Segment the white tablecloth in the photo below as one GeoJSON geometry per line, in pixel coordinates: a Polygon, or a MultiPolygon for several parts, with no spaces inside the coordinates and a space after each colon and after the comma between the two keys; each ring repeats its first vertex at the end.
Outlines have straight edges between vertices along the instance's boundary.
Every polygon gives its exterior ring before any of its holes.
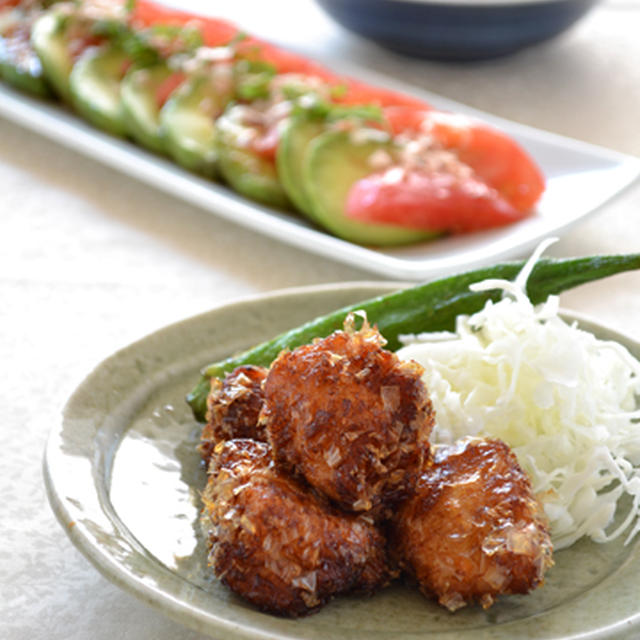
{"type": "MultiPolygon", "coordinates": [[[[371,274],[304,253],[231,224],[178,201],[0,118],[0,413],[0,636],[9,640],[84,640],[201,638],[110,584],[74,549],[47,506],[41,472],[41,458],[48,430],[58,422],[65,399],[96,364],[120,347],[164,325],[240,297],[289,286],[376,278],[371,274]]],[[[640,156],[640,7],[637,0],[607,0],[569,32],[551,42],[507,58],[471,64],[446,64],[403,58],[386,52],[336,27],[309,0],[257,2],[205,3],[211,13],[225,13],[247,29],[330,63],[345,59],[507,118],[640,156]]],[[[640,250],[640,190],[637,186],[572,231],[549,251],[555,256],[640,250]]],[[[564,306],[594,315],[619,329],[638,335],[640,274],[634,272],[564,294],[564,306]]]]}

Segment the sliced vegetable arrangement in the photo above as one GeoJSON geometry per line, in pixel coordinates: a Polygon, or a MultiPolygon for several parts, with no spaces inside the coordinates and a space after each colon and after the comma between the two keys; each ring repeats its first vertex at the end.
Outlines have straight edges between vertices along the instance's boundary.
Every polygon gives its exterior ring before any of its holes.
{"type": "Polygon", "coordinates": [[[424,101],[337,75],[316,63],[245,34],[224,20],[193,15],[148,1],[96,0],[61,2],[5,0],[0,3],[0,76],[8,83],[41,97],[53,94],[95,126],[115,135],[130,138],[154,152],[166,155],[185,168],[211,179],[220,179],[237,192],[260,203],[299,214],[330,233],[356,243],[379,246],[404,244],[431,239],[443,234],[469,232],[511,224],[531,214],[544,189],[544,178],[532,159],[508,136],[474,119],[435,110],[424,101]]]}

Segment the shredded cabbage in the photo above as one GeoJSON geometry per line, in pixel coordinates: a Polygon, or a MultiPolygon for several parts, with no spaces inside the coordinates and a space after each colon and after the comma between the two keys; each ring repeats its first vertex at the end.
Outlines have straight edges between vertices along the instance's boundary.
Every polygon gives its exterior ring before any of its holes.
{"type": "Polygon", "coordinates": [[[475,290],[502,288],[506,294],[498,303],[489,303],[478,314],[458,317],[456,332],[402,336],[404,346],[397,353],[402,358],[415,360],[425,367],[425,382],[430,391],[436,415],[433,442],[449,443],[468,435],[500,438],[512,447],[522,467],[529,473],[534,491],[544,503],[555,548],[564,548],[585,535],[598,542],[610,541],[627,531],[627,543],[640,531],[640,363],[619,343],[601,340],[558,317],[559,301],[555,295],[535,308],[525,295],[525,281],[536,258],[535,253],[516,281],[485,281],[472,286],[475,290]],[[621,523],[611,530],[617,502],[628,495],[621,523]]]}

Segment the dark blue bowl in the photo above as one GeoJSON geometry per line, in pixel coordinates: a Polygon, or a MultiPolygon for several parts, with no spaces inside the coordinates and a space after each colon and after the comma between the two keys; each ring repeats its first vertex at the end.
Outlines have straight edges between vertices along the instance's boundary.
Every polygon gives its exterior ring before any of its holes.
{"type": "Polygon", "coordinates": [[[425,58],[445,60],[470,60],[502,56],[554,37],[568,28],[591,9],[598,0],[429,0],[315,0],[333,18],[344,27],[387,48],[401,53],[425,58]]]}

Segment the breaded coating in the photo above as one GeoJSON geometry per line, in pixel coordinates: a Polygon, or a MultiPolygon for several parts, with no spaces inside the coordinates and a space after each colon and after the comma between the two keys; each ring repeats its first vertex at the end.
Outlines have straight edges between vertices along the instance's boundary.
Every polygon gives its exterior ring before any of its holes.
{"type": "Polygon", "coordinates": [[[215,449],[210,467],[208,483],[203,495],[204,510],[202,520],[210,544],[209,562],[215,573],[225,585],[264,611],[294,617],[313,612],[335,595],[355,590],[370,593],[387,584],[393,575],[388,566],[384,538],[372,523],[363,517],[339,512],[311,490],[282,474],[273,463],[269,444],[246,439],[221,442],[215,449]]]}
{"type": "Polygon", "coordinates": [[[416,494],[403,504],[394,520],[391,541],[402,567],[415,577],[424,594],[438,599],[441,604],[453,611],[472,601],[480,602],[487,609],[500,594],[525,594],[542,584],[545,571],[553,564],[550,536],[541,505],[533,495],[528,477],[522,470],[508,446],[500,441],[469,438],[453,446],[435,447],[433,462],[429,462],[416,487],[416,494]]]}
{"type": "Polygon", "coordinates": [[[262,384],[268,372],[266,368],[250,365],[237,367],[223,379],[211,378],[211,390],[207,398],[207,422],[202,431],[199,450],[204,460],[208,461],[216,444],[221,441],[236,438],[249,438],[262,441],[266,440],[264,429],[258,425],[258,419],[264,398],[262,384]]]}
{"type": "Polygon", "coordinates": [[[265,400],[261,421],[265,426],[277,462],[283,469],[303,476],[307,482],[346,510],[371,513],[373,518],[385,517],[393,505],[411,490],[419,475],[433,422],[432,406],[422,378],[423,368],[415,362],[403,362],[393,353],[382,348],[385,342],[377,330],[366,323],[360,331],[354,331],[352,316],[345,324],[345,329],[294,350],[282,352],[273,363],[264,384],[265,400]]]}

